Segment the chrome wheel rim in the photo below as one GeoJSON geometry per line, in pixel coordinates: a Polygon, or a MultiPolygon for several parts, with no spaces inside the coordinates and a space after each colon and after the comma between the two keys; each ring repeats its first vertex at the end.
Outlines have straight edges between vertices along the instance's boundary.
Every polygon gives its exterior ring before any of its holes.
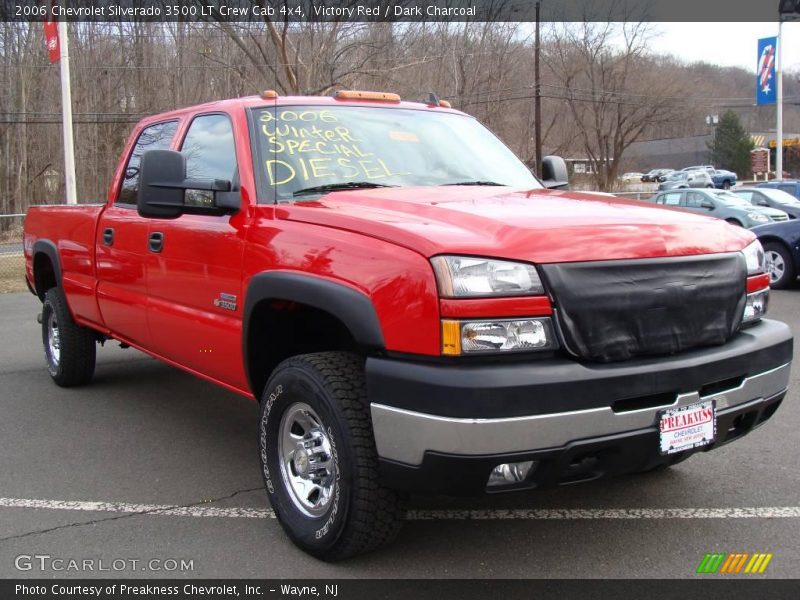
{"type": "Polygon", "coordinates": [[[47,322],[47,327],[48,357],[53,368],[57,368],[60,361],[60,335],[57,318],[54,312],[50,312],[47,322]]]}
{"type": "Polygon", "coordinates": [[[769,249],[766,253],[767,270],[770,276],[770,282],[774,284],[782,278],[785,272],[786,266],[782,256],[777,252],[769,249]]]}
{"type": "Polygon", "coordinates": [[[322,421],[313,409],[305,403],[293,403],[283,414],[280,425],[278,450],[281,472],[284,484],[294,504],[303,514],[313,517],[320,517],[325,513],[332,499],[336,480],[336,465],[333,458],[331,441],[322,421]]]}

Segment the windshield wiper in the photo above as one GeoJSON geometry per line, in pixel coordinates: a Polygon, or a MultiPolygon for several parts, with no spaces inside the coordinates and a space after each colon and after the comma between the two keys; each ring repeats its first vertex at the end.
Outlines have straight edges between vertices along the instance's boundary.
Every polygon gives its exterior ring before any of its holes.
{"type": "Polygon", "coordinates": [[[365,181],[353,181],[349,182],[334,183],[304,188],[293,192],[293,196],[316,193],[325,192],[354,189],[366,189],[390,187],[397,187],[397,186],[365,181]]]}
{"type": "Polygon", "coordinates": [[[440,185],[444,186],[454,186],[458,185],[471,186],[504,186],[506,185],[501,183],[490,181],[476,180],[474,181],[467,181],[442,184],[440,185]]]}

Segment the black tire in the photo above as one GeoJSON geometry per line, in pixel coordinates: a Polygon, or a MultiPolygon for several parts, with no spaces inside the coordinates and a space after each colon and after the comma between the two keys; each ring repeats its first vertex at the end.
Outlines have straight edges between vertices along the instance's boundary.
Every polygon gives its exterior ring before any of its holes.
{"type": "Polygon", "coordinates": [[[722,184],[722,189],[727,190],[729,190],[731,187],[731,183],[729,180],[725,180],[722,184]]]}
{"type": "MultiPolygon", "coordinates": [[[[293,357],[282,362],[271,375],[262,397],[259,424],[259,444],[262,473],[269,498],[278,520],[292,541],[304,551],[320,559],[331,561],[340,560],[374,550],[391,542],[400,530],[403,514],[399,494],[383,485],[378,473],[378,459],[372,429],[369,404],[367,399],[363,359],[346,352],[323,352],[293,357]],[[293,480],[312,477],[309,472],[316,463],[315,459],[333,466],[333,471],[323,469],[325,476],[320,488],[328,492],[309,495],[293,491],[293,480]],[[307,454],[301,450],[287,453],[279,448],[319,436],[321,430],[331,453],[307,454]],[[295,426],[293,414],[309,418],[312,427],[295,426]],[[303,497],[316,501],[327,496],[327,504],[321,501],[318,507],[304,505],[303,497]]],[[[312,453],[324,445],[315,441],[310,448],[312,453]]]]}
{"type": "Polygon", "coordinates": [[[734,226],[741,227],[743,227],[743,224],[737,220],[732,218],[730,219],[726,219],[726,222],[734,226]]]}
{"type": "Polygon", "coordinates": [[[784,289],[788,287],[795,281],[797,274],[796,269],[791,254],[787,248],[779,243],[771,242],[764,245],[764,250],[767,257],[768,270],[770,274],[770,287],[774,289],[784,289]],[[777,267],[777,260],[782,261],[783,267],[782,271],[777,267]]]}
{"type": "Polygon", "coordinates": [[[45,295],[42,313],[42,335],[47,368],[54,382],[61,387],[71,387],[85,384],[92,380],[96,361],[96,336],[93,330],[77,325],[72,318],[62,291],[57,286],[48,290],[45,295]],[[51,330],[55,332],[53,339],[53,346],[51,347],[51,330]]]}

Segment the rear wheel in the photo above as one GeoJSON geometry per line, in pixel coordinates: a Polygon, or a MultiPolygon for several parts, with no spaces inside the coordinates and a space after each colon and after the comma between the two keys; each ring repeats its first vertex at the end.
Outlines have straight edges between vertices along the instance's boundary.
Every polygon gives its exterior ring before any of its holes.
{"type": "Polygon", "coordinates": [[[280,364],[272,374],[262,397],[259,427],[259,443],[262,472],[271,504],[281,525],[295,544],[313,556],[326,560],[339,560],[376,549],[392,541],[398,532],[402,521],[402,507],[397,493],[383,485],[378,472],[378,458],[372,431],[362,359],[352,354],[341,352],[324,352],[293,357],[280,364]]]}
{"type": "Polygon", "coordinates": [[[789,286],[796,278],[796,270],[790,252],[782,245],[774,242],[765,244],[764,248],[771,287],[777,289],[783,289],[789,286]]]}
{"type": "Polygon", "coordinates": [[[731,188],[731,182],[727,180],[725,180],[724,182],[723,180],[722,187],[723,189],[728,190],[731,188]]]}
{"type": "Polygon", "coordinates": [[[55,287],[48,290],[45,295],[42,313],[42,337],[48,371],[56,384],[63,387],[71,387],[88,383],[93,377],[96,359],[96,338],[93,330],[77,325],[74,321],[67,306],[65,298],[60,288],[55,287]]]}

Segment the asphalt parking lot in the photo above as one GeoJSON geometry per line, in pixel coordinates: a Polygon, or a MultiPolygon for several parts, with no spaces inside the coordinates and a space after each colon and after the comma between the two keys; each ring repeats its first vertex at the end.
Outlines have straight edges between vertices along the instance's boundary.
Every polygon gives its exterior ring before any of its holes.
{"type": "MultiPolygon", "coordinates": [[[[63,390],[54,385],[45,371],[35,297],[27,293],[0,295],[0,577],[248,577],[279,578],[548,577],[691,578],[706,552],[765,552],[774,554],[763,577],[797,577],[800,567],[800,471],[797,460],[800,425],[800,368],[795,364],[790,392],[774,419],[749,436],[718,451],[699,455],[667,471],[557,489],[482,499],[414,498],[407,524],[393,547],[339,564],[324,564],[300,552],[290,543],[271,514],[262,487],[256,451],[256,404],[138,353],[109,344],[99,351],[95,381],[86,388],[63,390]],[[90,560],[94,570],[66,570],[70,560],[90,560]],[[172,561],[191,561],[191,568],[171,570],[172,561]]],[[[800,288],[772,294],[770,316],[787,322],[800,332],[800,288]]]]}

